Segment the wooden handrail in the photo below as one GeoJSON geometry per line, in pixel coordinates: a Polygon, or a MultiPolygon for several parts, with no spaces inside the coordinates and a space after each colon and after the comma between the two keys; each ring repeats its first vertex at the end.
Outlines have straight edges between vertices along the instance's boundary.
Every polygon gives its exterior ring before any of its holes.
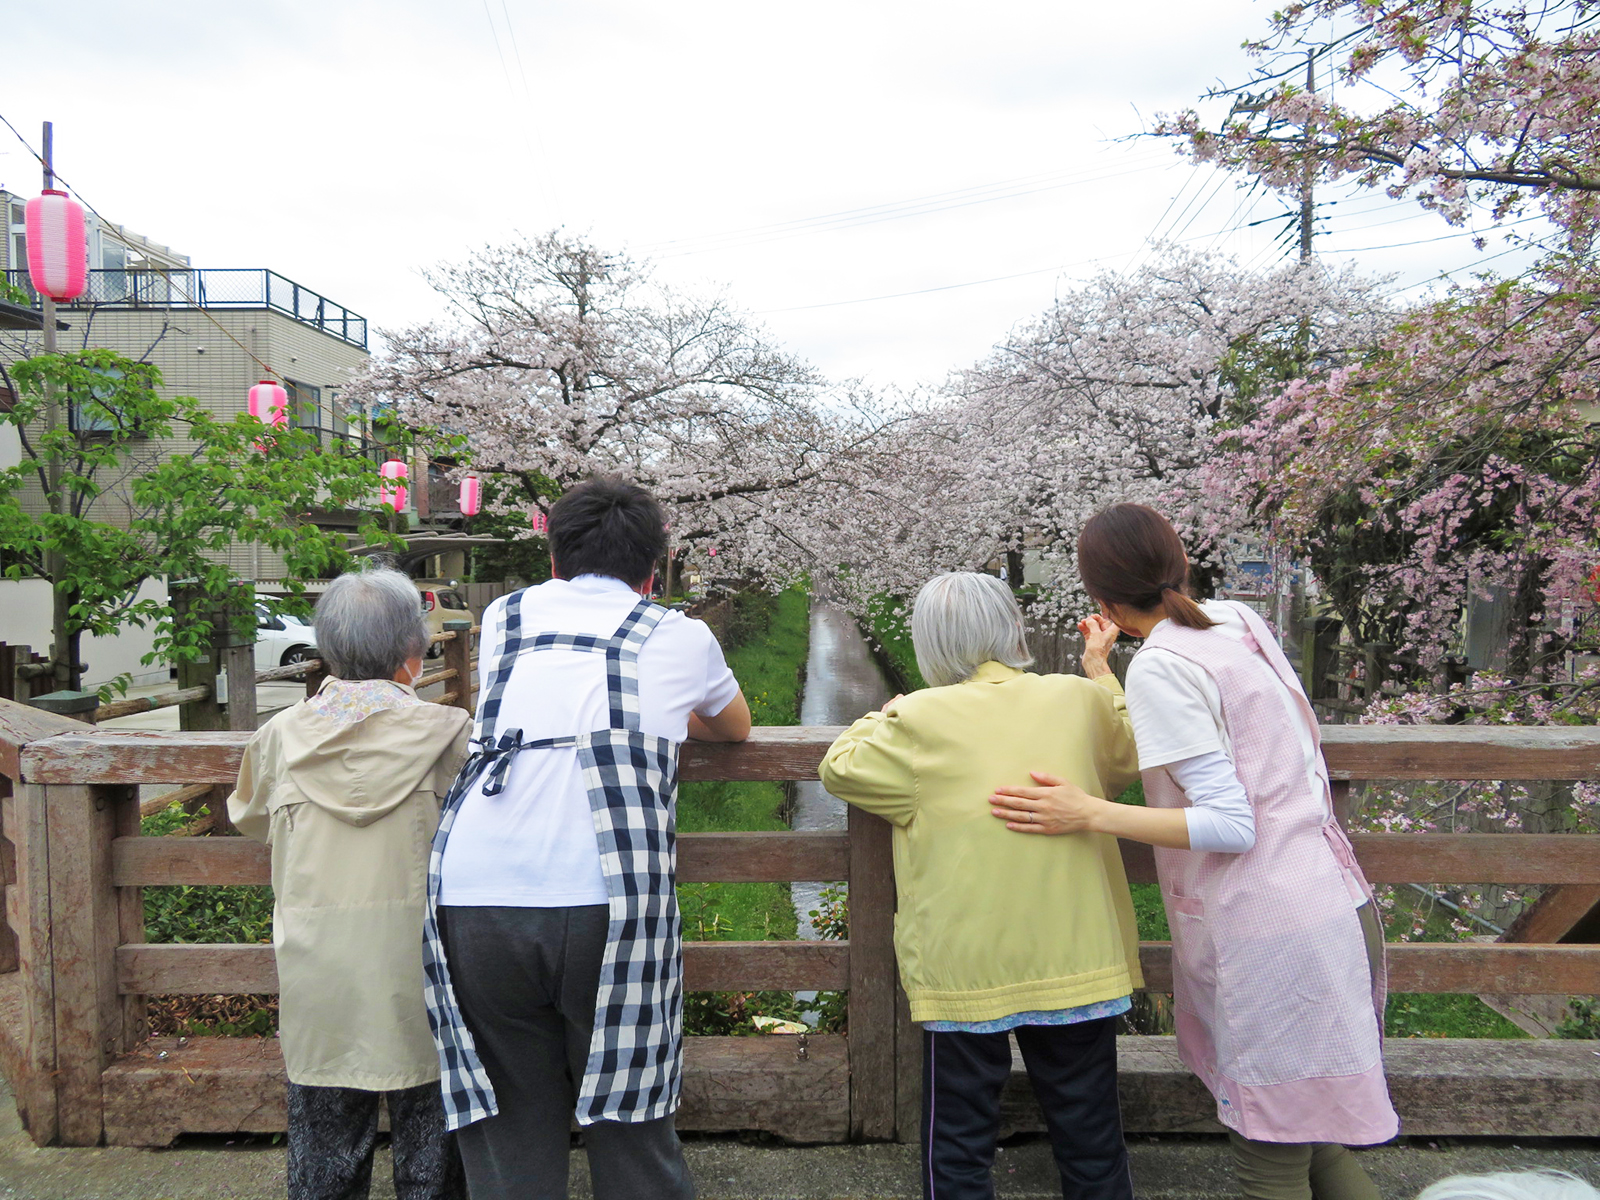
{"type": "Polygon", "coordinates": [[[310,671],[323,669],[323,661],[319,658],[311,658],[296,662],[282,665],[257,672],[254,679],[257,684],[274,682],[302,677],[310,671]]]}
{"type": "MultiPolygon", "coordinates": [[[[1322,741],[1331,776],[1340,781],[1371,779],[1477,780],[1600,780],[1600,727],[1360,726],[1323,726],[1322,741]]],[[[8,753],[17,761],[24,780],[45,783],[233,782],[248,732],[119,731],[90,729],[74,721],[43,728],[36,722],[12,730],[14,704],[0,700],[0,770],[5,774],[8,753]]],[[[842,729],[837,727],[758,727],[744,744],[685,742],[679,761],[682,779],[787,781],[814,779],[823,754],[842,729]]]]}
{"type": "MultiPolygon", "coordinates": [[[[30,1134],[75,1145],[112,1137],[118,1092],[103,1083],[132,1062],[142,1033],[142,995],[272,992],[278,987],[271,945],[149,945],[144,940],[142,888],[181,885],[261,885],[271,878],[268,849],[240,838],[141,838],[136,784],[175,781],[191,792],[234,781],[249,732],[145,732],[91,727],[0,701],[0,772],[21,785],[0,804],[0,831],[13,841],[16,882],[7,888],[6,905],[19,942],[16,995],[29,1020],[0,1024],[0,1062],[18,1062],[14,1092],[30,1114],[30,1134]]],[[[688,942],[685,986],[694,990],[848,990],[850,1035],[830,1052],[843,1056],[818,1096],[824,1109],[846,1113],[853,1137],[908,1137],[917,1127],[918,1038],[897,998],[892,933],[894,894],[889,825],[851,808],[848,832],[687,833],[678,838],[680,881],[847,881],[851,886],[848,942],[688,942]]],[[[1322,732],[1337,805],[1358,779],[1600,779],[1600,728],[1381,727],[1339,725],[1322,732]]],[[[1600,888],[1600,835],[1499,834],[1356,834],[1351,841],[1370,878],[1377,883],[1535,883],[1600,888]]],[[[1389,984],[1393,991],[1481,994],[1600,994],[1600,946],[1504,943],[1400,943],[1388,946],[1389,984]]],[[[686,743],[679,758],[685,780],[811,780],[837,728],[759,728],[742,744],[686,743]]],[[[1147,991],[1171,990],[1171,946],[1146,942],[1140,949],[1147,991]]],[[[1126,872],[1135,883],[1155,878],[1150,848],[1124,844],[1126,872]]],[[[731,1048],[713,1071],[715,1088],[725,1088],[754,1059],[731,1048]]],[[[210,1101],[190,1091],[174,1102],[175,1128],[185,1128],[210,1101]]],[[[224,1085],[236,1099],[274,1079],[282,1063],[224,1085]]],[[[461,679],[470,646],[457,642],[437,676],[461,679]]]]}
{"type": "MultiPolygon", "coordinates": [[[[1600,948],[1580,945],[1529,945],[1514,943],[1392,943],[1385,948],[1390,991],[1448,994],[1594,994],[1600,990],[1600,948]]],[[[263,944],[174,944],[128,943],[116,949],[117,988],[120,994],[190,995],[269,994],[279,990],[272,946],[263,944]]],[[[685,941],[685,990],[696,991],[785,990],[803,989],[850,990],[851,942],[727,942],[685,941]]],[[[1142,991],[1164,993],[1173,991],[1170,942],[1141,943],[1142,991]]]]}
{"type": "Polygon", "coordinates": [[[179,705],[210,697],[212,690],[209,686],[200,685],[146,697],[139,697],[110,702],[99,706],[93,713],[93,718],[96,723],[131,715],[179,705]]]}
{"type": "MultiPolygon", "coordinates": [[[[1368,880],[1373,883],[1600,885],[1600,836],[1516,834],[1357,834],[1351,839],[1368,880]]],[[[686,833],[678,835],[678,875],[681,882],[837,881],[848,877],[848,835],[837,832],[686,833]]],[[[112,879],[115,886],[146,886],[267,884],[270,880],[270,854],[264,845],[238,839],[212,840],[201,845],[158,838],[126,837],[112,843],[112,879]]],[[[1148,846],[1124,841],[1120,844],[1128,880],[1134,883],[1156,882],[1154,857],[1148,846]]]]}

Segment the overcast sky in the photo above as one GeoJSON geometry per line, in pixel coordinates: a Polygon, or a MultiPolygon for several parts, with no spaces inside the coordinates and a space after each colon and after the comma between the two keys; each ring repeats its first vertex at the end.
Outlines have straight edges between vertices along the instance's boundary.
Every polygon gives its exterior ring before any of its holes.
{"type": "MultiPolygon", "coordinates": [[[[723,287],[789,347],[831,375],[911,388],[971,362],[1075,279],[1130,265],[1153,235],[1226,250],[1255,265],[1272,261],[1278,224],[1248,228],[1284,206],[1149,140],[1122,141],[1159,112],[1186,106],[1215,81],[1242,79],[1249,67],[1240,42],[1263,31],[1272,5],[1244,0],[1146,0],[1136,5],[1075,0],[723,2],[711,0],[255,0],[251,3],[80,1],[7,4],[0,112],[37,146],[41,120],[55,121],[58,170],[100,212],[211,267],[269,267],[367,316],[375,327],[397,327],[441,312],[417,270],[487,244],[561,225],[656,262],[660,278],[683,287],[723,287]]],[[[1412,286],[1486,258],[1437,218],[1371,193],[1330,198],[1319,248],[1412,286]]],[[[33,159],[0,127],[0,187],[32,194],[40,182],[33,159]]]]}

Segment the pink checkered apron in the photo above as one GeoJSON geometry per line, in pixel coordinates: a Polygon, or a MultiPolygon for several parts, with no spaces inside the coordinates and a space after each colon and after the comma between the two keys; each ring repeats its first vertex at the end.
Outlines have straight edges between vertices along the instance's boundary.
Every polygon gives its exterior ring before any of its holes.
{"type": "MultiPolygon", "coordinates": [[[[1333,818],[1325,765],[1313,791],[1278,680],[1287,685],[1315,739],[1318,727],[1296,676],[1264,621],[1246,606],[1236,604],[1248,627],[1246,640],[1163,622],[1146,641],[1201,666],[1217,684],[1235,765],[1254,810],[1257,842],[1244,855],[1156,848],[1158,873],[1172,933],[1177,1045],[1183,1062],[1206,1084],[1217,1100],[1219,1121],[1247,1138],[1273,1142],[1332,1142],[1361,1145],[1387,1141],[1399,1131],[1381,1060],[1381,1024],[1385,990],[1384,971],[1370,972],[1355,904],[1372,896],[1344,832],[1333,818]]],[[[1163,767],[1142,772],[1147,802],[1154,807],[1186,807],[1188,799],[1163,767]]]]}

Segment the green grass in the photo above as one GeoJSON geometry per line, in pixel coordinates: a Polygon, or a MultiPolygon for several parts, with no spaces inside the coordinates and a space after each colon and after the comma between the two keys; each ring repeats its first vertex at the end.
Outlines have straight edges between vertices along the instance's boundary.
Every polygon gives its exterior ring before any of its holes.
{"type": "Polygon", "coordinates": [[[881,651],[895,687],[902,692],[919,690],[928,686],[917,666],[911,635],[908,615],[903,615],[897,610],[909,608],[909,602],[893,596],[877,597],[871,604],[865,622],[869,637],[881,651]]]}
{"type": "MultiPolygon", "coordinates": [[[[741,607],[743,644],[725,648],[727,659],[747,699],[756,725],[793,725],[798,723],[802,676],[809,646],[809,598],[802,590],[792,589],[765,599],[765,621],[759,609],[763,602],[755,597],[741,607]]],[[[679,885],[679,895],[686,940],[738,940],[793,939],[797,927],[788,885],[779,883],[701,883],[679,885]]],[[[785,815],[786,789],[780,783],[741,781],[720,782],[699,781],[680,784],[678,803],[679,832],[787,830],[785,815]]]]}
{"type": "MultiPolygon", "coordinates": [[[[1388,996],[1385,1014],[1385,1033],[1390,1037],[1527,1038],[1528,1034],[1470,994],[1427,994],[1393,993],[1388,996]]],[[[1400,930],[1410,930],[1414,913],[1428,901],[1410,889],[1392,888],[1394,906],[1386,922],[1386,935],[1393,939],[1400,930]]],[[[1460,939],[1446,912],[1432,905],[1421,932],[1407,940],[1427,942],[1456,942],[1460,939]]]]}
{"type": "MultiPolygon", "coordinates": [[[[270,886],[169,886],[144,889],[146,940],[153,943],[258,943],[271,941],[273,900],[270,886]]],[[[170,836],[194,818],[179,807],[169,807],[141,820],[141,833],[145,836],[170,836]]]]}
{"type": "Polygon", "coordinates": [[[1476,996],[1460,994],[1424,994],[1392,993],[1387,998],[1385,1017],[1385,1032],[1388,1037],[1481,1038],[1525,1038],[1530,1036],[1481,1002],[1476,996]]]}

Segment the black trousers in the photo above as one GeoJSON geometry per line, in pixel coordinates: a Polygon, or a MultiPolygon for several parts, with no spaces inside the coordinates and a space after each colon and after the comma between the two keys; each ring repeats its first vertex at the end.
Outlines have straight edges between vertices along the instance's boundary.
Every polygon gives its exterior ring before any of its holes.
{"type": "MultiPolygon", "coordinates": [[[[587,1062],[609,919],[606,904],[563,908],[440,907],[440,922],[455,993],[497,1097],[499,1114],[462,1128],[457,1135],[473,1200],[563,1200],[567,1196],[571,1130],[578,1089],[587,1062]]],[[[595,1200],[693,1200],[695,1192],[671,1116],[641,1123],[599,1122],[582,1128],[595,1200]]]]}
{"type": "Polygon", "coordinates": [[[390,1117],[394,1188],[398,1200],[466,1200],[467,1193],[460,1160],[452,1137],[447,1133],[439,1083],[383,1093],[359,1089],[288,1084],[288,1200],[364,1200],[369,1195],[381,1097],[387,1102],[390,1117]]]}
{"type": "Polygon", "coordinates": [[[1022,1026],[1009,1033],[924,1033],[922,1163],[925,1200],[991,1200],[995,1196],[992,1171],[1000,1122],[1000,1097],[1012,1066],[1011,1037],[1013,1032],[1022,1052],[1029,1079],[1044,1114],[1065,1200],[1132,1200],[1133,1192],[1117,1094],[1115,1017],[1061,1026],[1022,1026]]]}

